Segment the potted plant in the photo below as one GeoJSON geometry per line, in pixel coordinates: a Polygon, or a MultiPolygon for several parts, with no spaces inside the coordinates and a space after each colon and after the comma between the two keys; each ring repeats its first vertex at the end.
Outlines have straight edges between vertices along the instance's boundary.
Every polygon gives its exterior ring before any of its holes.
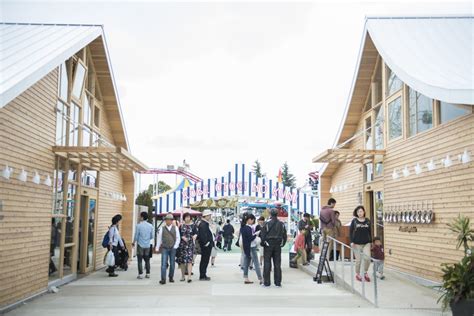
{"type": "Polygon", "coordinates": [[[464,256],[460,262],[452,264],[442,264],[442,270],[443,274],[442,281],[442,285],[438,287],[442,293],[438,301],[441,301],[444,309],[450,306],[454,316],[462,316],[467,315],[471,316],[474,309],[474,254],[472,250],[469,246],[469,242],[474,241],[474,229],[471,229],[469,216],[460,215],[452,223],[448,225],[451,231],[457,234],[457,241],[456,250],[463,246],[464,250],[464,256]]]}

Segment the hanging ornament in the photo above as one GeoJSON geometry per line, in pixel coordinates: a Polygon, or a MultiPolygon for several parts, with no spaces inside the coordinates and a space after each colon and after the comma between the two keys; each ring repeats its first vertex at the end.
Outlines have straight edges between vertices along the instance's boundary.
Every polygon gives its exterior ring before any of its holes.
{"type": "Polygon", "coordinates": [[[23,168],[17,179],[20,181],[25,182],[27,181],[27,173],[23,168]]]}
{"type": "Polygon", "coordinates": [[[415,167],[415,172],[418,176],[422,171],[422,168],[420,164],[418,162],[417,165],[415,167]]]}
{"type": "Polygon", "coordinates": [[[6,165],[2,172],[2,177],[8,180],[10,177],[13,170],[13,169],[8,167],[8,165],[6,165]]]}
{"type": "Polygon", "coordinates": [[[50,177],[49,175],[49,173],[43,183],[45,185],[50,187],[52,186],[52,182],[50,177]]]}
{"type": "Polygon", "coordinates": [[[40,183],[40,177],[37,171],[35,171],[35,174],[32,180],[33,183],[39,185],[40,183]]]}

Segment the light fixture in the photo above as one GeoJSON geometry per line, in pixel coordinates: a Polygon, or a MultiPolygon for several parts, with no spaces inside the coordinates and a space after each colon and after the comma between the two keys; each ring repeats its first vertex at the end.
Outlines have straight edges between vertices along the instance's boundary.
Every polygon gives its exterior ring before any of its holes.
{"type": "Polygon", "coordinates": [[[399,177],[398,173],[396,169],[394,169],[392,175],[392,179],[396,180],[396,179],[400,178],[399,177]]]}
{"type": "Polygon", "coordinates": [[[407,166],[405,166],[404,170],[403,168],[403,173],[404,177],[408,177],[410,174],[410,172],[407,166]]]}
{"type": "Polygon", "coordinates": [[[335,192],[334,191],[332,185],[329,191],[331,193],[335,192]]]}
{"type": "Polygon", "coordinates": [[[36,184],[40,184],[40,177],[37,171],[35,171],[35,174],[32,180],[32,182],[36,184]]]}
{"type": "Polygon", "coordinates": [[[49,175],[49,173],[43,183],[45,185],[50,187],[52,186],[52,182],[50,177],[49,175]]]}
{"type": "Polygon", "coordinates": [[[451,166],[452,166],[452,160],[450,158],[449,153],[444,160],[443,158],[442,161],[444,165],[445,168],[447,168],[451,166]]]}
{"type": "Polygon", "coordinates": [[[346,184],[348,183],[344,184],[343,188],[345,192],[348,188],[348,184],[346,184]]]}
{"type": "Polygon", "coordinates": [[[6,165],[2,172],[2,177],[8,180],[9,179],[11,174],[13,170],[14,169],[9,168],[8,165],[6,165]]]}
{"type": "Polygon", "coordinates": [[[468,153],[467,149],[465,149],[463,155],[462,153],[461,159],[460,159],[463,164],[466,164],[470,162],[471,160],[470,154],[468,153]]]}
{"type": "Polygon", "coordinates": [[[20,174],[19,174],[17,179],[20,181],[25,182],[27,181],[27,173],[23,168],[20,174]]]}
{"type": "Polygon", "coordinates": [[[422,171],[422,168],[420,164],[418,162],[417,165],[415,167],[415,172],[418,176],[422,171]]]}
{"type": "Polygon", "coordinates": [[[427,167],[429,171],[432,171],[436,169],[436,166],[432,158],[427,164],[427,167]]]}
{"type": "Polygon", "coordinates": [[[127,198],[125,194],[123,194],[123,201],[127,201],[127,198]]]}

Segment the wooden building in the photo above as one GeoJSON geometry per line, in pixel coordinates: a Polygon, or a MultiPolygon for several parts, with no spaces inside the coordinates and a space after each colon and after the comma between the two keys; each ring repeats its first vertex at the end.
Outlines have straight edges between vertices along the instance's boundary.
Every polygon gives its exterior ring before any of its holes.
{"type": "Polygon", "coordinates": [[[134,172],[147,168],[129,153],[129,146],[102,26],[83,25],[1,24],[0,28],[0,254],[0,311],[8,309],[16,303],[45,291],[49,285],[56,285],[74,280],[79,273],[85,273],[102,268],[105,250],[100,244],[114,214],[122,214],[121,234],[128,243],[132,238],[132,215],[134,203],[134,172]]]}
{"type": "Polygon", "coordinates": [[[314,158],[313,162],[325,163],[321,173],[321,200],[324,204],[331,196],[337,200],[336,209],[340,211],[343,224],[350,222],[354,208],[358,205],[364,205],[373,224],[373,235],[382,237],[385,246],[386,266],[422,281],[441,281],[441,263],[458,261],[463,251],[455,249],[455,237],[446,225],[461,213],[474,218],[474,170],[473,166],[474,142],[474,75],[472,31],[474,27],[473,17],[412,17],[408,18],[367,18],[357,66],[345,113],[334,146],[314,158]]]}

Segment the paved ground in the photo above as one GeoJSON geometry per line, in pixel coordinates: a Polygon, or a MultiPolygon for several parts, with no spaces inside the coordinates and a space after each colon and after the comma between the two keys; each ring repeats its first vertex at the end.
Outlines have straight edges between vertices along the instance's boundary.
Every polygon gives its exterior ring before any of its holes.
{"type": "MultiPolygon", "coordinates": [[[[239,253],[219,253],[215,268],[210,268],[209,274],[212,278],[211,282],[201,282],[195,279],[192,284],[179,283],[179,274],[174,278],[178,281],[174,284],[158,285],[159,258],[153,257],[152,279],[136,280],[136,263],[134,261],[127,272],[119,272],[120,276],[116,278],[108,278],[105,272],[100,271],[62,287],[58,294],[46,294],[7,314],[11,316],[16,315],[46,315],[50,316],[59,315],[63,316],[86,315],[174,315],[298,315],[398,315],[440,315],[439,311],[431,309],[380,308],[376,309],[369,303],[358,296],[329,284],[315,284],[309,275],[299,270],[288,268],[285,254],[283,268],[283,288],[263,288],[256,284],[244,285],[241,273],[238,267],[239,253]]],[[[255,274],[251,272],[251,277],[256,280],[255,274]]]]}

